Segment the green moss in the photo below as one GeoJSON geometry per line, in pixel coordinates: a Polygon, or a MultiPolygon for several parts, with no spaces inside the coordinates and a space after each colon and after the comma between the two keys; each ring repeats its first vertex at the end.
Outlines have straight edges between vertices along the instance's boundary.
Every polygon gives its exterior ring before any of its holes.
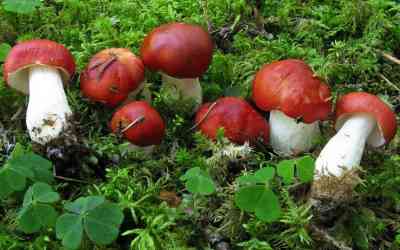
{"type": "MultiPolygon", "coordinates": [[[[33,38],[45,38],[55,40],[66,45],[76,58],[78,70],[82,69],[92,55],[102,49],[112,47],[127,47],[137,55],[143,39],[148,32],[160,24],[173,21],[181,21],[209,26],[217,44],[211,66],[201,80],[204,90],[205,101],[213,101],[224,94],[250,98],[253,75],[263,64],[286,58],[299,58],[305,60],[315,71],[318,76],[330,85],[335,96],[357,89],[384,96],[397,111],[400,105],[399,92],[385,81],[380,74],[399,87],[400,67],[382,58],[380,50],[400,56],[400,7],[396,1],[384,0],[312,0],[308,1],[286,0],[259,1],[253,0],[117,0],[113,1],[93,0],[48,0],[32,14],[17,14],[6,12],[0,4],[0,42],[14,43],[33,38]],[[260,30],[253,15],[253,7],[261,3],[260,12],[263,18],[265,30],[260,30]]],[[[99,169],[106,169],[105,179],[97,178],[95,168],[87,186],[60,182],[60,189],[70,200],[79,194],[100,193],[124,207],[127,213],[122,232],[137,229],[142,235],[135,233],[120,237],[116,243],[106,249],[137,249],[141,243],[147,250],[152,241],[161,249],[192,249],[197,246],[207,249],[210,245],[205,239],[202,229],[208,226],[237,249],[264,249],[269,245],[274,249],[311,249],[319,244],[320,238],[309,233],[310,213],[303,201],[305,195],[288,194],[279,181],[273,184],[276,190],[282,190],[280,197],[284,214],[281,221],[270,224],[264,223],[236,208],[233,201],[233,180],[243,172],[257,170],[261,164],[282,160],[262,147],[244,160],[219,162],[217,167],[207,165],[207,161],[223,144],[211,142],[192,131],[193,121],[189,103],[182,102],[166,90],[160,89],[161,79],[156,72],[146,72],[146,78],[154,97],[153,104],[160,112],[167,123],[167,135],[162,145],[151,155],[128,151],[126,144],[109,133],[108,122],[114,110],[89,103],[80,96],[78,77],[74,78],[68,90],[68,98],[76,117],[82,138],[92,151],[87,157],[97,164],[99,169]],[[197,166],[209,168],[218,186],[218,193],[208,197],[191,196],[179,179],[187,169],[197,166]],[[160,191],[171,191],[183,199],[181,209],[170,208],[159,197],[160,191]],[[154,220],[166,227],[161,230],[154,220]]],[[[359,199],[352,211],[360,216],[351,221],[339,222],[333,233],[349,245],[363,249],[376,249],[384,243],[395,247],[395,228],[400,228],[398,210],[400,205],[399,188],[399,143],[398,136],[391,146],[366,153],[363,162],[365,184],[358,187],[359,199]],[[351,230],[346,230],[345,223],[351,224],[351,230]]],[[[4,82],[0,80],[0,151],[0,162],[4,162],[10,152],[8,148],[17,141],[25,147],[30,147],[29,139],[25,131],[24,108],[16,119],[11,119],[26,103],[26,98],[5,87],[4,82]]],[[[0,248],[11,249],[59,249],[52,231],[32,236],[26,245],[13,225],[13,217],[5,216],[0,222],[8,230],[0,230],[0,248]]],[[[1,211],[17,211],[16,201],[1,201],[1,211]]],[[[82,168],[79,164],[68,168],[82,168]]],[[[94,249],[89,244],[86,249],[94,249]]]]}

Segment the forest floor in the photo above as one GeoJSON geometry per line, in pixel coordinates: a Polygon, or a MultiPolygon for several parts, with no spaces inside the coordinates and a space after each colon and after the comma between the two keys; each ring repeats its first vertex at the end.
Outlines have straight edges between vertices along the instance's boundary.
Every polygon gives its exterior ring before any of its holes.
{"type": "MultiPolygon", "coordinates": [[[[146,72],[146,85],[153,97],[152,104],[161,114],[167,125],[166,137],[151,155],[129,149],[128,144],[111,133],[108,125],[114,109],[91,103],[80,95],[78,74],[71,80],[67,93],[69,102],[73,111],[81,147],[70,152],[62,149],[64,156],[56,159],[35,149],[26,130],[25,114],[28,98],[5,86],[0,70],[0,164],[5,166],[12,155],[35,153],[45,158],[54,166],[58,176],[52,186],[60,195],[62,201],[54,205],[56,211],[60,212],[63,203],[85,196],[101,196],[119,206],[125,212],[117,240],[105,246],[92,243],[92,239],[84,236],[80,249],[172,249],[180,250],[199,249],[247,249],[252,250],[287,249],[400,249],[400,132],[390,144],[378,149],[367,149],[362,160],[360,178],[364,181],[356,187],[355,199],[335,215],[335,219],[323,224],[317,222],[307,198],[310,182],[302,183],[294,173],[288,182],[279,174],[269,181],[269,188],[278,198],[280,207],[270,212],[280,214],[277,218],[263,219],[256,213],[239,209],[237,205],[238,177],[250,174],[265,166],[276,168],[284,160],[294,160],[276,156],[268,145],[261,145],[248,152],[241,151],[235,159],[221,156],[220,152],[232,145],[221,137],[214,143],[191,129],[194,123],[189,106],[165,89],[160,89],[161,77],[157,72],[146,72]],[[203,172],[195,177],[202,183],[195,191],[188,186],[191,178],[182,178],[189,169],[200,168],[203,172]],[[212,186],[213,192],[208,192],[207,185],[212,186]]],[[[400,3],[387,0],[273,0],[269,1],[245,0],[84,0],[24,0],[20,6],[6,0],[0,6],[0,66],[10,47],[18,42],[35,38],[51,39],[65,45],[75,57],[78,73],[82,70],[92,55],[105,48],[117,47],[128,48],[137,55],[145,35],[160,24],[177,21],[200,24],[212,34],[216,45],[211,66],[201,79],[204,101],[213,101],[222,96],[240,96],[251,102],[251,83],[256,72],[264,64],[287,58],[298,58],[308,63],[318,77],[331,87],[333,99],[351,91],[365,91],[379,96],[393,108],[400,120],[400,65],[387,55],[400,58],[400,3]]],[[[32,234],[23,233],[18,226],[23,197],[22,190],[0,201],[0,249],[64,249],[53,226],[45,227],[32,234]]],[[[307,157],[316,158],[323,146],[333,134],[332,121],[322,123],[323,134],[314,150],[307,157]]]]}

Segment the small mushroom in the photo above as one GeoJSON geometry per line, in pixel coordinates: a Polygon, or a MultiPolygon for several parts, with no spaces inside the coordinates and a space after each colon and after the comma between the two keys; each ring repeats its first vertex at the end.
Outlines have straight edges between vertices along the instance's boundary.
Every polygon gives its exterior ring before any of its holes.
{"type": "Polygon", "coordinates": [[[335,127],[338,132],[329,141],[324,147],[316,161],[316,174],[313,186],[313,190],[314,196],[336,197],[349,198],[353,187],[357,183],[357,176],[354,170],[355,167],[359,166],[363,153],[366,144],[372,147],[379,147],[389,142],[396,135],[396,119],[395,114],[387,104],[380,100],[377,96],[364,92],[352,92],[341,97],[336,104],[335,127]]]}
{"type": "Polygon", "coordinates": [[[89,63],[81,74],[80,81],[80,87],[83,95],[93,101],[102,103],[108,106],[114,107],[127,99],[131,92],[139,92],[143,86],[144,74],[144,66],[141,59],[135,56],[130,50],[123,48],[109,48],[101,51],[92,57],[89,63]]]}
{"type": "Polygon", "coordinates": [[[26,115],[26,122],[30,137],[35,142],[44,145],[55,139],[59,138],[63,131],[69,127],[68,119],[72,114],[71,108],[69,107],[66,95],[64,91],[64,86],[75,72],[75,65],[73,57],[69,51],[62,45],[50,40],[30,40],[18,44],[13,47],[7,57],[5,62],[3,71],[5,80],[8,86],[15,89],[20,92],[29,95],[29,102],[26,115]]]}
{"type": "Polygon", "coordinates": [[[144,101],[133,101],[123,106],[116,111],[113,116],[110,125],[113,132],[124,137],[133,145],[146,151],[151,151],[154,145],[160,145],[165,134],[165,125],[163,120],[157,111],[144,101]]]}
{"type": "Polygon", "coordinates": [[[327,119],[331,111],[331,97],[329,87],[318,79],[307,64],[300,60],[293,59],[289,59],[271,63],[263,66],[257,73],[253,82],[253,89],[252,97],[257,106],[264,111],[270,111],[270,116],[269,121],[271,132],[271,144],[275,152],[281,155],[290,156],[309,151],[314,145],[317,138],[320,134],[319,121],[327,119]]]}
{"type": "Polygon", "coordinates": [[[216,138],[217,131],[219,128],[223,128],[225,137],[231,141],[238,144],[244,144],[245,142],[249,142],[254,145],[258,141],[265,143],[268,143],[269,137],[269,127],[267,121],[248,104],[245,100],[235,97],[223,97],[212,103],[204,103],[198,110],[195,117],[195,122],[198,128],[203,134],[212,139],[216,138]]]}
{"type": "Polygon", "coordinates": [[[145,66],[152,70],[162,72],[163,85],[175,87],[182,94],[183,98],[192,98],[195,102],[197,108],[202,102],[202,89],[198,78],[207,70],[212,59],[213,43],[209,34],[201,27],[197,25],[193,25],[182,23],[168,23],[160,26],[156,28],[147,35],[141,47],[141,55],[144,62],[145,66]]]}

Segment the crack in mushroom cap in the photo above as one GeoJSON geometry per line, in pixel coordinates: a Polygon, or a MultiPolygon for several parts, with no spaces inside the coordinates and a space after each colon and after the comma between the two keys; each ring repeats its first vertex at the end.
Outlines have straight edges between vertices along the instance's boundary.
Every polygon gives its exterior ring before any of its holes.
{"type": "Polygon", "coordinates": [[[133,144],[139,146],[144,146],[157,145],[161,144],[163,138],[165,134],[165,124],[159,113],[145,101],[134,101],[125,105],[117,110],[114,114],[111,121],[110,126],[114,133],[120,133],[121,130],[125,131],[122,133],[125,138],[133,144]],[[123,129],[139,118],[142,117],[144,118],[139,122],[125,130],[123,129]]]}
{"type": "Polygon", "coordinates": [[[123,48],[111,48],[100,51],[91,58],[88,64],[81,74],[80,79],[80,86],[82,94],[86,97],[95,102],[99,102],[111,107],[115,106],[124,101],[128,97],[129,93],[139,88],[144,80],[144,66],[142,60],[134,55],[129,49],[123,48]]]}

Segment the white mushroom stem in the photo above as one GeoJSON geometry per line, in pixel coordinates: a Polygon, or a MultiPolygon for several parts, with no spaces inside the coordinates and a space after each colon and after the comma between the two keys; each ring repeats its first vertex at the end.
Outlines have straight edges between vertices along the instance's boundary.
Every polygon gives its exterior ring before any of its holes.
{"type": "Polygon", "coordinates": [[[320,135],[320,131],[318,121],[313,123],[309,124],[298,122],[294,119],[286,115],[282,111],[274,110],[270,112],[269,124],[270,122],[270,142],[275,152],[283,156],[289,156],[296,155],[300,153],[309,151],[314,145],[317,139],[320,135]]]}
{"type": "Polygon", "coordinates": [[[355,167],[359,166],[363,153],[367,139],[376,127],[376,120],[370,116],[362,114],[359,114],[351,117],[346,121],[334,137],[332,137],[323,149],[316,161],[316,179],[322,178],[320,176],[326,176],[333,175],[340,178],[346,170],[350,170],[355,167]]]}
{"type": "Polygon", "coordinates": [[[179,91],[184,99],[190,98],[194,100],[195,104],[195,109],[197,109],[202,102],[202,89],[199,80],[199,78],[183,78],[181,79],[172,77],[166,74],[162,74],[163,87],[167,86],[168,87],[173,87],[178,91],[179,91]]]}
{"type": "Polygon", "coordinates": [[[72,115],[72,112],[68,104],[66,95],[64,91],[63,84],[59,71],[55,68],[43,66],[33,66],[29,72],[29,102],[26,117],[26,123],[31,139],[36,142],[43,145],[60,136],[60,135],[68,126],[67,122],[68,116],[72,115]]]}

